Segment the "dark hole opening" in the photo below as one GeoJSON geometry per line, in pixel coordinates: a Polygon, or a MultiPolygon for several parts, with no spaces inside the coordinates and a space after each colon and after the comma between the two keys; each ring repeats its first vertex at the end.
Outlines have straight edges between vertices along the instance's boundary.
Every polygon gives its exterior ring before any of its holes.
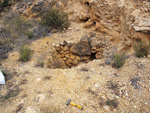
{"type": "Polygon", "coordinates": [[[90,5],[89,2],[85,2],[85,3],[88,7],[90,5]]]}
{"type": "Polygon", "coordinates": [[[94,25],[96,25],[96,22],[94,22],[94,25]]]}
{"type": "Polygon", "coordinates": [[[92,60],[96,59],[96,55],[95,57],[96,53],[92,53],[91,56],[91,60],[92,60]]]}

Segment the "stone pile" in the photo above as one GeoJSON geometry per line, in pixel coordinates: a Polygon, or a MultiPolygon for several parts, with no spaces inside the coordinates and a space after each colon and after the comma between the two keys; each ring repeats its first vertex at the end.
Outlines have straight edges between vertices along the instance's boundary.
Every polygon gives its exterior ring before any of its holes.
{"type": "Polygon", "coordinates": [[[79,42],[75,43],[68,41],[63,41],[62,43],[58,42],[54,44],[53,45],[58,53],[65,63],[67,67],[77,66],[79,63],[84,62],[86,63],[94,59],[101,59],[103,56],[103,50],[105,47],[105,45],[103,41],[99,38],[99,39],[96,37],[91,37],[93,38],[87,37],[83,37],[79,42]]]}

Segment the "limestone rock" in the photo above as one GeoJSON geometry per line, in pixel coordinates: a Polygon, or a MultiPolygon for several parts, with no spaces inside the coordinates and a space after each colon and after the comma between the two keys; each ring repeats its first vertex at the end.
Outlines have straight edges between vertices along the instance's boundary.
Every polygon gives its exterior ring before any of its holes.
{"type": "Polygon", "coordinates": [[[95,56],[97,60],[98,59],[101,59],[102,57],[102,53],[101,52],[97,52],[95,56]]]}
{"type": "Polygon", "coordinates": [[[59,47],[60,45],[60,43],[58,41],[57,43],[53,43],[54,48],[55,47],[59,47]]]}
{"type": "Polygon", "coordinates": [[[68,46],[64,46],[63,49],[65,51],[69,50],[68,46]]]}
{"type": "Polygon", "coordinates": [[[81,39],[81,41],[73,45],[70,49],[70,51],[76,54],[81,56],[84,55],[91,55],[91,49],[90,45],[88,41],[82,41],[81,39]]]}
{"type": "Polygon", "coordinates": [[[52,54],[52,57],[50,57],[47,63],[47,66],[50,68],[67,68],[67,67],[64,61],[61,57],[60,54],[58,54],[55,50],[52,54]]]}
{"type": "Polygon", "coordinates": [[[35,99],[36,102],[41,102],[45,100],[46,98],[44,94],[40,94],[36,96],[35,99]]]}
{"type": "Polygon", "coordinates": [[[135,21],[132,25],[136,32],[137,31],[138,31],[146,33],[150,33],[150,17],[144,17],[136,16],[135,21]]]}
{"type": "Polygon", "coordinates": [[[79,19],[83,21],[87,21],[90,17],[89,13],[87,12],[81,12],[79,18],[79,19]]]}
{"type": "Polygon", "coordinates": [[[100,42],[98,39],[97,40],[95,36],[93,39],[92,37],[91,43],[91,47],[96,47],[100,42]]]}

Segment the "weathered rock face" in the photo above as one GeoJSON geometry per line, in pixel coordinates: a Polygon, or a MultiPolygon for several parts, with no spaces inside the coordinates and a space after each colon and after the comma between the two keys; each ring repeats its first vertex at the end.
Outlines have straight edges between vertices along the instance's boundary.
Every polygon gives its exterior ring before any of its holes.
{"type": "Polygon", "coordinates": [[[80,56],[87,55],[91,55],[91,49],[88,38],[87,40],[82,40],[79,42],[73,45],[70,49],[70,51],[80,56]]]}
{"type": "Polygon", "coordinates": [[[103,53],[103,49],[105,48],[105,44],[104,44],[103,40],[100,39],[100,38],[93,36],[95,37],[91,36],[87,36],[83,37],[78,43],[67,42],[65,41],[61,43],[56,43],[53,45],[60,56],[61,59],[63,59],[63,61],[66,65],[68,67],[77,66],[79,63],[84,62],[88,62],[94,59],[100,59],[104,56],[102,55],[103,53]]]}
{"type": "Polygon", "coordinates": [[[150,34],[150,16],[148,17],[140,17],[136,16],[135,21],[132,25],[134,26],[132,27],[136,30],[135,31],[143,32],[149,34],[150,34]]]}
{"type": "Polygon", "coordinates": [[[79,20],[83,21],[86,17],[87,18],[84,27],[87,28],[91,28],[95,31],[98,31],[111,38],[109,39],[112,41],[118,40],[120,42],[120,46],[126,46],[130,47],[132,46],[132,42],[134,38],[137,38],[137,34],[139,34],[140,31],[140,36],[138,36],[139,39],[148,40],[150,40],[149,31],[150,33],[150,14],[149,16],[150,8],[150,2],[143,1],[139,1],[129,0],[131,1],[125,0],[80,0],[84,7],[85,5],[85,11],[83,11],[79,14],[78,19],[79,20]]]}

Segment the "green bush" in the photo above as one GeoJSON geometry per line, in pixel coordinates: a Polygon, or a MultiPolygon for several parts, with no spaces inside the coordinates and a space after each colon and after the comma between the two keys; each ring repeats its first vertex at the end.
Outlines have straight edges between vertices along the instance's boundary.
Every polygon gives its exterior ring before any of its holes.
{"type": "Polygon", "coordinates": [[[141,41],[139,41],[134,44],[134,49],[136,56],[140,58],[141,57],[148,56],[148,55],[150,51],[150,44],[148,45],[145,44],[141,41]]]}
{"type": "Polygon", "coordinates": [[[20,61],[24,61],[25,62],[30,60],[31,56],[31,49],[28,48],[28,47],[22,46],[24,47],[21,47],[19,52],[20,54],[20,58],[19,59],[20,61]]]}
{"type": "Polygon", "coordinates": [[[113,66],[118,69],[119,68],[123,66],[125,62],[125,54],[123,53],[119,53],[121,54],[115,54],[113,58],[113,66]]]}
{"type": "Polygon", "coordinates": [[[42,20],[41,24],[42,22],[42,25],[55,28],[61,30],[64,28],[68,28],[69,26],[68,15],[66,13],[59,11],[61,10],[56,9],[52,9],[50,10],[43,16],[42,20]]]}

